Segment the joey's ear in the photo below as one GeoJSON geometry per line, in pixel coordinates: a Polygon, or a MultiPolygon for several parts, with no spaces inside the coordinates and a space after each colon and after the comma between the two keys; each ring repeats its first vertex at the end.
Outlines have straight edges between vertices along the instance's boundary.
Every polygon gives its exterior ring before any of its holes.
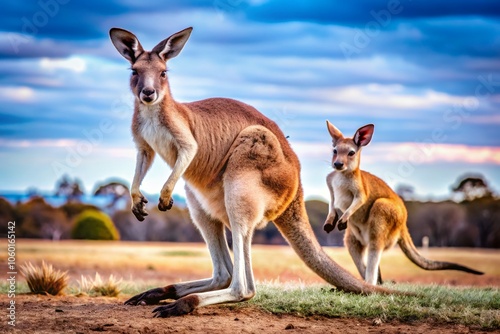
{"type": "Polygon", "coordinates": [[[189,38],[193,28],[190,27],[183,30],[172,35],[155,46],[152,51],[156,53],[165,61],[172,58],[176,57],[180,52],[189,38]]]}
{"type": "Polygon", "coordinates": [[[358,129],[355,134],[353,139],[355,144],[358,146],[365,146],[369,144],[372,138],[372,137],[374,130],[374,125],[372,124],[368,124],[358,129]]]}
{"type": "Polygon", "coordinates": [[[113,44],[118,51],[121,55],[132,63],[134,63],[137,58],[144,50],[137,38],[134,34],[126,30],[118,28],[112,28],[109,32],[110,37],[113,44]]]}
{"type": "Polygon", "coordinates": [[[331,123],[327,120],[326,122],[328,130],[332,138],[333,144],[335,145],[338,140],[344,137],[340,130],[339,130],[331,123]]]}

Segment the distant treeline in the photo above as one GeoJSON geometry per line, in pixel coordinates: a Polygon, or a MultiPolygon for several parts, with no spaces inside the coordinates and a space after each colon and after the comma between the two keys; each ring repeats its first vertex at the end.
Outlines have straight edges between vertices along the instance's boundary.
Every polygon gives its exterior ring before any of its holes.
{"type": "MultiPolygon", "coordinates": [[[[469,247],[500,248],[500,200],[492,196],[484,196],[471,199],[465,199],[459,203],[451,201],[435,202],[404,201],[409,213],[408,226],[414,242],[417,246],[421,246],[423,237],[429,237],[429,247],[469,247]]],[[[16,221],[16,238],[69,239],[76,216],[86,210],[101,210],[94,206],[71,200],[59,207],[53,207],[42,198],[36,196],[25,202],[14,205],[0,197],[0,221],[3,227],[1,232],[5,237],[7,233],[7,222],[16,221]]],[[[115,210],[109,213],[120,234],[121,240],[197,242],[202,241],[201,235],[190,221],[188,209],[174,206],[169,212],[161,212],[151,205],[149,216],[142,222],[137,221],[130,210],[115,210]]],[[[337,231],[327,234],[321,229],[328,212],[328,204],[322,201],[312,200],[306,202],[307,211],[313,228],[320,243],[325,246],[343,246],[343,233],[337,231]]],[[[256,232],[253,243],[266,244],[282,244],[286,243],[273,224],[268,224],[265,228],[256,232]]]]}

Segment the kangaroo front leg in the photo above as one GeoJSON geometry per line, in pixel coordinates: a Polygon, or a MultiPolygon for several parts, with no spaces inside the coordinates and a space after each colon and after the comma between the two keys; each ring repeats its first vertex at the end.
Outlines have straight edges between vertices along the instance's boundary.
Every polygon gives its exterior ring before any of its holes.
{"type": "Polygon", "coordinates": [[[364,203],[366,199],[365,198],[361,192],[355,194],[351,204],[344,213],[343,213],[338,222],[338,227],[339,231],[341,231],[347,228],[347,223],[349,219],[364,203]]]}
{"type": "Polygon", "coordinates": [[[324,223],[323,228],[327,233],[329,233],[334,230],[339,218],[334,206],[335,198],[333,189],[332,178],[333,174],[329,174],[327,177],[327,185],[330,193],[330,197],[329,210],[328,215],[324,223]]]}
{"type": "Polygon", "coordinates": [[[176,142],[178,151],[177,159],[174,165],[171,173],[169,177],[162,188],[160,195],[159,202],[158,206],[159,210],[164,211],[171,209],[173,202],[171,196],[175,185],[186,170],[192,161],[197,151],[198,147],[197,143],[192,136],[188,136],[189,138],[176,142]]]}
{"type": "Polygon", "coordinates": [[[135,172],[131,189],[132,207],[132,211],[135,216],[139,221],[143,221],[148,214],[146,210],[146,206],[147,200],[140,191],[140,185],[142,182],[154,159],[155,154],[151,147],[144,142],[138,143],[138,149],[135,172]]]}

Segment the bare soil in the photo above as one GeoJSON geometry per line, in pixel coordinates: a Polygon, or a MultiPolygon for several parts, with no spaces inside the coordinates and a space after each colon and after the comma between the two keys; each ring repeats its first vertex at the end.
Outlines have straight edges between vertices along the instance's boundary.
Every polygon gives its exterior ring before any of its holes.
{"type": "MultiPolygon", "coordinates": [[[[16,327],[8,326],[4,316],[1,327],[12,333],[35,333],[40,334],[51,333],[94,333],[98,332],[121,333],[139,333],[143,334],[156,333],[320,333],[340,333],[347,334],[370,333],[426,333],[488,333],[479,329],[455,324],[440,324],[423,322],[405,323],[394,322],[381,323],[375,319],[361,319],[310,317],[303,317],[291,315],[274,315],[250,308],[232,308],[225,306],[214,306],[202,308],[191,314],[180,317],[161,319],[153,318],[151,312],[154,306],[123,306],[124,298],[60,296],[18,295],[16,299],[16,327]]],[[[0,295],[1,309],[6,310],[9,301],[6,295],[0,295]]]]}

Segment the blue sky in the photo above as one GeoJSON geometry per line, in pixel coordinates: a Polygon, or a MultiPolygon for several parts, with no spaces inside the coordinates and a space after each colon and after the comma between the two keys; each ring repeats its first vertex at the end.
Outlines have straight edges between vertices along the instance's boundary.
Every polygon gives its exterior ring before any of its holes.
{"type": "MultiPolygon", "coordinates": [[[[302,1],[224,0],[152,1],[140,4],[130,0],[98,1],[45,0],[25,2],[5,0],[0,17],[0,190],[51,189],[62,174],[80,178],[88,192],[98,183],[113,176],[131,182],[135,163],[135,151],[130,132],[133,97],[128,89],[129,65],[116,51],[109,41],[108,32],[111,27],[120,27],[133,31],[147,50],[171,34],[189,26],[195,27],[191,37],[179,57],[169,61],[169,77],[173,95],[178,101],[192,101],[216,96],[231,97],[253,105],[281,126],[301,159],[304,189],[308,197],[329,197],[324,179],[330,170],[331,140],[324,124],[327,118],[348,136],[365,123],[375,123],[373,142],[362,153],[362,168],[380,176],[394,187],[402,183],[412,185],[422,198],[438,198],[450,194],[450,187],[464,172],[482,173],[496,191],[500,191],[500,4],[496,1],[441,1],[438,7],[433,1],[340,1],[332,0],[302,1]]],[[[158,159],[142,184],[145,192],[158,193],[170,170],[158,159]]],[[[183,196],[182,184],[174,191],[183,196]]]]}

